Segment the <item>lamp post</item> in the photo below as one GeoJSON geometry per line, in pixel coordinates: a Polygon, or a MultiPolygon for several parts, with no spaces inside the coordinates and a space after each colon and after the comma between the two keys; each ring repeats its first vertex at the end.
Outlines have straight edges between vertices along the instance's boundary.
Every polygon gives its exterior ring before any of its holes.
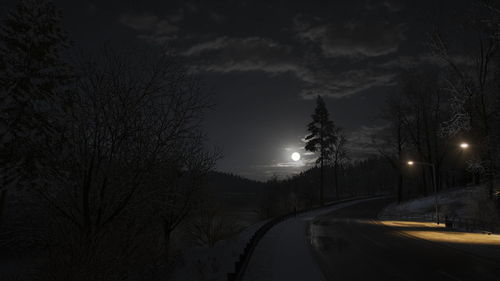
{"type": "MultiPolygon", "coordinates": [[[[439,221],[438,202],[437,189],[436,172],[435,165],[432,163],[411,161],[411,160],[406,163],[410,166],[417,164],[428,166],[430,166],[432,169],[433,185],[434,189],[435,201],[435,214],[436,222],[439,226],[439,221]]],[[[469,147],[469,143],[463,142],[459,144],[460,148],[463,150],[467,149],[469,147]]]]}
{"type": "MultiPolygon", "coordinates": [[[[465,142],[461,142],[459,146],[460,146],[461,150],[464,151],[468,149],[469,148],[469,144],[465,142]]],[[[467,170],[465,166],[464,168],[463,174],[464,180],[464,186],[468,185],[467,184],[467,170]]],[[[475,174],[472,174],[472,180],[474,184],[475,178],[475,174]]]]}
{"type": "Polygon", "coordinates": [[[434,190],[435,204],[435,214],[436,222],[439,226],[439,220],[438,203],[437,188],[436,175],[435,166],[433,163],[423,162],[409,161],[406,163],[410,166],[412,166],[416,164],[430,166],[432,169],[433,184],[434,190]]]}

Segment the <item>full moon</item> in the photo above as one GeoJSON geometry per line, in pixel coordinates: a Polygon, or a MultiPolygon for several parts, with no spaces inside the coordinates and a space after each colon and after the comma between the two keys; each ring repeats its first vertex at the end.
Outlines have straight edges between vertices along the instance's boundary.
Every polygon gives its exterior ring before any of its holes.
{"type": "Polygon", "coordinates": [[[294,152],[293,154],[292,152],[291,159],[294,161],[299,161],[301,157],[299,153],[298,152],[294,152]]]}

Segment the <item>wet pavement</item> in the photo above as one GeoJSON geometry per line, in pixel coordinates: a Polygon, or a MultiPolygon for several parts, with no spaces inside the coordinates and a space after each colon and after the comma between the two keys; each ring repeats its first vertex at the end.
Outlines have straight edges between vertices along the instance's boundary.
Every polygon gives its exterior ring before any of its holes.
{"type": "Polygon", "coordinates": [[[325,278],[315,258],[307,236],[307,226],[318,216],[362,202],[374,199],[362,199],[333,205],[321,209],[308,212],[287,220],[273,227],[260,241],[252,255],[247,269],[245,272],[243,280],[248,281],[325,281],[325,278]]]}
{"type": "MultiPolygon", "coordinates": [[[[401,230],[418,232],[423,230],[427,233],[434,231],[443,232],[443,228],[431,228],[420,225],[403,225],[389,226],[379,223],[376,219],[377,213],[390,201],[386,199],[379,199],[361,203],[337,210],[328,214],[318,216],[309,224],[307,236],[315,257],[324,275],[326,280],[478,280],[500,280],[500,260],[493,257],[487,258],[451,246],[446,243],[430,241],[405,234],[401,230]]],[[[490,250],[499,250],[497,245],[478,245],[471,243],[466,247],[486,247],[490,250]]]]}

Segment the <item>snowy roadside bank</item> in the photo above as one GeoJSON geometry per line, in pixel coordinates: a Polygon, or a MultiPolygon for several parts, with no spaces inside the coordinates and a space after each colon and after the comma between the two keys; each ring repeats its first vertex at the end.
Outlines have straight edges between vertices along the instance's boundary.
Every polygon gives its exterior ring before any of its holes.
{"type": "MultiPolygon", "coordinates": [[[[470,219],[484,221],[498,221],[498,216],[495,210],[494,204],[487,197],[486,186],[470,186],[468,187],[448,190],[437,193],[437,201],[439,217],[443,219],[446,217],[453,218],[470,219]]],[[[436,197],[433,193],[431,195],[403,202],[399,204],[395,203],[390,204],[379,213],[379,218],[383,219],[390,218],[427,218],[430,220],[434,220],[436,197]]]]}
{"type": "Polygon", "coordinates": [[[495,209],[494,203],[487,198],[486,187],[482,186],[472,186],[463,188],[445,191],[437,194],[438,209],[442,224],[438,225],[434,223],[435,217],[435,196],[422,197],[399,204],[395,203],[390,204],[379,213],[377,222],[393,229],[395,234],[428,241],[451,247],[488,260],[500,263],[500,234],[484,230],[477,222],[489,222],[496,226],[492,229],[497,229],[498,215],[495,209]],[[458,224],[461,220],[465,224],[458,224]],[[447,219],[445,228],[444,222],[447,219]]]}
{"type": "Polygon", "coordinates": [[[188,281],[197,280],[201,281],[210,280],[217,280],[226,281],[227,274],[234,271],[234,265],[247,243],[254,234],[268,220],[264,220],[254,224],[246,228],[237,235],[229,239],[218,241],[212,248],[202,247],[194,247],[185,251],[183,257],[183,265],[176,269],[172,276],[172,280],[177,281],[188,281]]]}
{"type": "MultiPolygon", "coordinates": [[[[226,281],[228,277],[228,273],[234,273],[235,269],[235,263],[240,260],[242,254],[253,236],[265,225],[270,221],[277,220],[282,217],[276,218],[258,222],[248,227],[234,237],[217,242],[212,248],[202,247],[194,247],[184,251],[182,265],[177,268],[172,276],[172,280],[177,281],[188,281],[197,280],[201,281],[210,280],[215,280],[226,281]]],[[[297,217],[307,217],[307,221],[311,219],[313,214],[321,214],[336,209],[340,205],[349,204],[349,201],[360,200],[368,197],[364,197],[350,198],[332,202],[323,207],[314,208],[310,210],[304,210],[297,213],[297,217]]],[[[294,217],[289,214],[283,216],[284,220],[294,217]]],[[[274,224],[269,231],[273,231],[276,228],[281,228],[274,224]]],[[[257,247],[260,248],[259,243],[257,240],[257,247]]],[[[296,235],[302,235],[302,230],[300,233],[296,235]]]]}

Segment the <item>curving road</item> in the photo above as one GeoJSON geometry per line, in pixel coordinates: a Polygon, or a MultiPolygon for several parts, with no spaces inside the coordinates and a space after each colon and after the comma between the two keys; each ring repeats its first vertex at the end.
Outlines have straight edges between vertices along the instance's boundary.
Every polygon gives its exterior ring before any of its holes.
{"type": "Polygon", "coordinates": [[[323,274],[315,259],[314,254],[310,246],[308,237],[306,235],[309,224],[317,217],[346,207],[373,199],[362,199],[354,201],[339,203],[320,209],[301,214],[296,217],[287,220],[273,227],[260,241],[252,255],[249,262],[248,267],[243,277],[243,281],[325,281],[323,274]]]}
{"type": "MultiPolygon", "coordinates": [[[[444,244],[422,240],[403,235],[394,229],[374,222],[377,213],[389,202],[386,198],[364,202],[343,208],[317,217],[308,227],[308,238],[313,250],[314,255],[326,280],[456,280],[500,280],[500,257],[487,259],[467,252],[462,251],[444,244]]],[[[500,251],[496,246],[488,246],[489,250],[500,251]]]]}

